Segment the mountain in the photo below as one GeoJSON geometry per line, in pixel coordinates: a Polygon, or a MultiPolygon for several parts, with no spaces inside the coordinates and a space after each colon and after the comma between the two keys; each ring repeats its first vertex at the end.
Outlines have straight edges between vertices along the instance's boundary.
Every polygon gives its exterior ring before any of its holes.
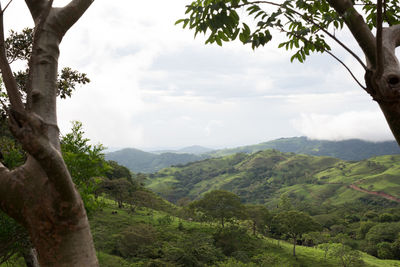
{"type": "Polygon", "coordinates": [[[395,141],[377,142],[371,142],[354,139],[350,140],[340,141],[312,140],[305,137],[294,137],[292,138],[283,138],[254,145],[244,146],[235,148],[216,150],[213,151],[209,148],[198,146],[193,146],[187,147],[177,150],[167,150],[150,152],[146,152],[132,148],[128,148],[112,152],[106,154],[107,160],[113,160],[135,172],[153,173],[163,168],[214,157],[220,157],[230,155],[237,153],[252,153],[268,149],[275,149],[284,152],[292,152],[298,154],[302,154],[318,156],[328,156],[346,160],[354,161],[366,159],[375,156],[400,154],[400,149],[395,141]]]}
{"type": "Polygon", "coordinates": [[[209,148],[201,146],[193,145],[194,146],[185,147],[180,149],[174,150],[173,149],[167,150],[161,150],[151,151],[151,153],[159,154],[166,153],[181,153],[194,154],[198,155],[199,154],[203,154],[208,153],[214,151],[214,149],[209,148]]]}
{"type": "Polygon", "coordinates": [[[374,156],[400,154],[400,148],[395,141],[375,142],[371,142],[355,139],[340,141],[314,140],[303,137],[294,137],[292,138],[283,138],[255,145],[245,146],[235,148],[218,150],[208,153],[212,157],[224,156],[241,152],[248,153],[252,153],[267,149],[275,149],[284,152],[292,152],[298,154],[304,154],[318,156],[327,156],[348,160],[356,161],[366,159],[374,156]]]}
{"type": "Polygon", "coordinates": [[[109,153],[106,154],[106,160],[113,160],[135,172],[150,173],[155,172],[163,168],[168,167],[174,165],[183,164],[204,159],[206,156],[202,155],[198,155],[183,153],[172,153],[168,152],[159,154],[147,152],[132,148],[124,149],[109,153]]]}
{"type": "Polygon", "coordinates": [[[207,153],[213,151],[213,149],[205,147],[194,145],[196,146],[191,146],[183,148],[178,150],[178,152],[183,153],[198,154],[202,154],[207,153]]]}
{"type": "Polygon", "coordinates": [[[248,203],[264,203],[271,207],[276,206],[282,194],[287,193],[294,202],[300,205],[309,205],[317,208],[323,205],[342,205],[346,203],[371,202],[385,202],[385,205],[396,205],[400,200],[400,155],[390,155],[376,157],[356,162],[350,162],[331,157],[302,155],[280,152],[276,150],[266,150],[250,154],[241,153],[218,158],[214,158],[162,170],[150,176],[148,187],[162,196],[173,202],[185,197],[192,199],[198,199],[205,193],[215,189],[223,189],[236,193],[248,203]]]}

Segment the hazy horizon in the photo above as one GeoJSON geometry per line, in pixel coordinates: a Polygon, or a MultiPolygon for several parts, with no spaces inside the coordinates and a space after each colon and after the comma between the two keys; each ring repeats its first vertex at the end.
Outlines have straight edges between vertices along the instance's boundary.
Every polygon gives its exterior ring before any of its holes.
{"type": "Polygon", "coordinates": [[[173,151],[177,151],[183,149],[195,146],[197,146],[213,150],[226,149],[230,149],[244,146],[248,146],[255,145],[266,142],[282,139],[294,138],[305,137],[308,139],[314,140],[333,141],[342,141],[356,139],[368,142],[378,143],[383,142],[391,142],[395,141],[394,138],[390,140],[372,141],[359,138],[353,138],[338,140],[330,140],[322,139],[310,138],[306,136],[293,136],[291,137],[283,137],[267,140],[261,142],[248,144],[242,144],[231,146],[221,146],[217,147],[205,146],[195,144],[188,146],[165,147],[130,147],[126,146],[118,147],[109,147],[104,151],[107,153],[114,152],[120,150],[129,148],[141,150],[147,152],[173,151]]]}

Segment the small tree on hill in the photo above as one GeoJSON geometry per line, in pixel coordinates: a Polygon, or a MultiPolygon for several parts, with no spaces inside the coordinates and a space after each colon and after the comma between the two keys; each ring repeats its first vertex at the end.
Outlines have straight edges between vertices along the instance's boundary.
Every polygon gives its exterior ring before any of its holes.
{"type": "Polygon", "coordinates": [[[342,267],[350,267],[363,266],[363,261],[362,261],[360,252],[352,249],[352,248],[346,245],[344,245],[340,243],[334,243],[329,245],[329,250],[328,254],[331,256],[340,260],[342,267]]]}
{"type": "Polygon", "coordinates": [[[308,215],[302,212],[294,211],[288,211],[286,212],[282,212],[276,215],[273,220],[281,232],[292,238],[293,244],[293,256],[296,256],[295,250],[298,238],[301,238],[302,234],[309,232],[319,230],[321,226],[316,222],[308,215]]]}
{"type": "Polygon", "coordinates": [[[265,228],[271,216],[268,210],[265,206],[261,205],[245,205],[245,209],[247,217],[252,223],[252,227],[253,235],[255,235],[258,228],[260,232],[265,232],[265,228]]]}
{"type": "Polygon", "coordinates": [[[117,201],[118,207],[118,208],[122,208],[123,207],[123,203],[127,201],[131,198],[133,193],[137,188],[137,187],[125,178],[120,178],[111,180],[107,179],[105,180],[101,183],[101,190],[109,195],[116,201],[117,201]]]}
{"type": "Polygon", "coordinates": [[[201,200],[195,201],[190,205],[199,210],[212,218],[220,221],[223,228],[226,221],[233,218],[238,218],[243,216],[243,206],[238,195],[227,191],[221,190],[215,190],[205,194],[201,200]]]}

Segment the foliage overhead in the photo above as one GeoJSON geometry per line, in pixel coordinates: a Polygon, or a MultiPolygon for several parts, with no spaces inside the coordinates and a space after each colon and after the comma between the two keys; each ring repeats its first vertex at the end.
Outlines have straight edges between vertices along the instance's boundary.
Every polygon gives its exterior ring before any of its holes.
{"type": "MultiPolygon", "coordinates": [[[[225,42],[233,41],[238,38],[243,44],[251,44],[253,49],[263,46],[272,40],[273,35],[276,31],[286,34],[286,40],[280,43],[279,48],[283,47],[287,50],[295,50],[291,60],[297,60],[303,63],[312,52],[326,52],[331,53],[331,41],[337,42],[346,48],[335,36],[333,32],[342,30],[345,22],[344,18],[332,7],[329,0],[315,1],[297,0],[275,1],[223,0],[197,0],[186,6],[187,18],[178,20],[176,24],[182,23],[184,28],[194,29],[196,35],[203,32],[207,37],[206,43],[216,43],[221,46],[225,42]],[[252,22],[246,22],[246,17],[253,18],[252,22]]],[[[376,5],[367,0],[352,1],[356,5],[361,5],[366,18],[366,23],[371,29],[376,27],[376,5]]],[[[386,5],[383,21],[390,25],[399,24],[399,13],[400,9],[396,1],[385,1],[386,5]]]]}
{"type": "MultiPolygon", "coordinates": [[[[27,86],[28,73],[29,69],[28,64],[32,51],[33,43],[33,35],[34,33],[32,28],[24,28],[21,32],[17,32],[11,29],[8,37],[5,41],[6,50],[8,63],[12,63],[18,61],[25,62],[26,68],[13,73],[19,90],[25,95],[28,89],[27,86]]],[[[88,78],[86,73],[81,73],[68,67],[63,67],[58,75],[57,84],[57,94],[60,98],[64,99],[72,96],[73,91],[76,89],[77,85],[84,85],[90,82],[90,79],[88,78]]],[[[0,88],[0,102],[6,103],[7,95],[2,85],[0,88]]],[[[0,106],[0,114],[4,112],[4,106],[0,106]]]]}

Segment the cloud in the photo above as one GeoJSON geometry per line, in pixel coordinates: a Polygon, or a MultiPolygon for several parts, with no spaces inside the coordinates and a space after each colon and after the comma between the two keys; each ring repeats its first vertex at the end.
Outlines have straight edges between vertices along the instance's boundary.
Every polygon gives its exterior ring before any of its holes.
{"type": "Polygon", "coordinates": [[[378,141],[393,140],[393,137],[383,115],[377,111],[353,111],[351,112],[346,112],[335,115],[317,114],[313,113],[307,114],[301,114],[300,118],[293,121],[294,127],[300,131],[303,134],[310,138],[314,139],[337,140],[354,139],[352,138],[374,141],[378,141]]]}
{"type": "MultiPolygon", "coordinates": [[[[174,25],[175,20],[183,17],[187,0],[163,1],[95,1],[83,16],[66,35],[61,45],[60,66],[68,66],[88,74],[92,82],[76,91],[71,99],[59,101],[59,123],[63,133],[69,132],[71,120],[81,120],[89,138],[111,147],[179,147],[197,144],[206,146],[219,147],[251,144],[277,138],[304,134],[329,138],[340,138],[348,136],[362,138],[386,139],[391,136],[379,125],[360,130],[356,118],[366,118],[365,111],[371,112],[376,123],[383,120],[372,113],[381,114],[374,102],[357,86],[344,69],[327,55],[313,55],[304,64],[296,63],[290,64],[291,51],[277,49],[277,41],[255,51],[237,42],[226,44],[221,48],[215,45],[204,45],[203,35],[193,39],[193,32],[174,25]]],[[[6,13],[6,26],[21,29],[32,24],[32,20],[23,1],[14,1],[6,13]]],[[[338,55],[362,78],[362,73],[353,59],[339,51],[338,55]]],[[[60,6],[70,1],[64,0],[54,0],[60,6]]]]}

